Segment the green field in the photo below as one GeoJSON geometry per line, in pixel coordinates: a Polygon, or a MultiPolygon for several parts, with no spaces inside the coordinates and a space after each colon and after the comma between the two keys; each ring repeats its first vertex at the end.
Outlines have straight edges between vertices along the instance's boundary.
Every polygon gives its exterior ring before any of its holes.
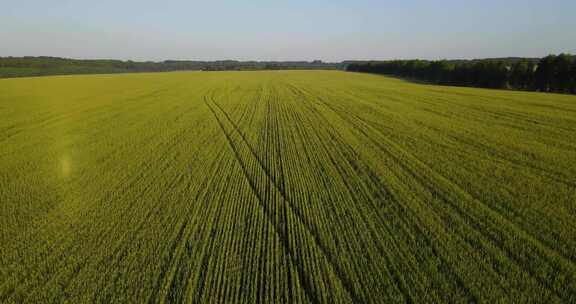
{"type": "Polygon", "coordinates": [[[352,303],[425,302],[529,302],[566,303],[576,301],[576,96],[422,85],[380,76],[332,71],[279,71],[275,72],[196,72],[47,77],[0,80],[0,302],[134,302],[352,303]]]}

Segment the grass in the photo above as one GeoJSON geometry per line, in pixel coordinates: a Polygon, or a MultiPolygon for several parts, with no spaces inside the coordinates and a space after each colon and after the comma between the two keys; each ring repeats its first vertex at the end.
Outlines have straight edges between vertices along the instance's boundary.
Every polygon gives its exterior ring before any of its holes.
{"type": "Polygon", "coordinates": [[[296,302],[317,303],[358,302],[375,303],[398,302],[576,302],[576,96],[422,85],[379,76],[331,71],[279,71],[275,72],[206,72],[50,77],[0,80],[0,302],[296,302]]]}

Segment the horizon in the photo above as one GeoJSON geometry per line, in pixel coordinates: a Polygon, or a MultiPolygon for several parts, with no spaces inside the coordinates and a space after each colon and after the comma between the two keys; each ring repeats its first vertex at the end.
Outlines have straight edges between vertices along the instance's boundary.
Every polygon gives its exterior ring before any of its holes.
{"type": "Polygon", "coordinates": [[[304,60],[306,59],[283,60],[253,60],[229,59],[229,58],[209,60],[191,59],[179,59],[169,58],[157,60],[141,60],[113,58],[86,58],[39,55],[31,55],[13,56],[15,55],[0,56],[0,58],[48,58],[70,60],[86,60],[90,61],[105,60],[114,60],[127,62],[129,61],[142,63],[146,62],[161,63],[169,61],[194,62],[223,62],[227,61],[244,62],[276,62],[280,63],[293,62],[304,62],[311,63],[315,61],[319,61],[324,64],[338,64],[346,62],[356,62],[379,61],[389,61],[400,60],[404,61],[415,60],[440,61],[444,60],[449,61],[456,61],[461,60],[465,61],[484,60],[512,59],[516,58],[521,59],[540,59],[551,54],[553,56],[562,54],[571,55],[574,53],[564,52],[555,54],[552,53],[537,57],[532,56],[528,57],[516,56],[505,56],[476,58],[446,58],[434,59],[412,58],[400,58],[378,59],[346,59],[339,61],[325,61],[320,59],[304,60]]]}
{"type": "Polygon", "coordinates": [[[137,0],[2,0],[0,18],[0,303],[420,303],[576,303],[576,27],[576,0],[526,1],[316,0],[237,1],[137,0]]]}
{"type": "Polygon", "coordinates": [[[2,57],[43,56],[77,59],[108,59],[142,61],[188,60],[195,61],[235,60],[240,61],[310,61],[337,62],[357,60],[424,59],[467,59],[521,57],[535,58],[557,53],[576,53],[576,19],[571,16],[576,9],[574,1],[559,0],[544,4],[537,1],[511,1],[500,3],[494,0],[463,4],[453,0],[444,0],[440,3],[390,1],[383,3],[369,0],[328,2],[324,0],[308,3],[301,0],[271,4],[261,1],[242,3],[234,1],[220,1],[216,3],[191,3],[175,0],[160,5],[152,1],[127,1],[120,3],[106,0],[95,3],[83,3],[61,0],[48,3],[30,0],[8,2],[0,13],[0,39],[3,43],[0,53],[2,57]]]}

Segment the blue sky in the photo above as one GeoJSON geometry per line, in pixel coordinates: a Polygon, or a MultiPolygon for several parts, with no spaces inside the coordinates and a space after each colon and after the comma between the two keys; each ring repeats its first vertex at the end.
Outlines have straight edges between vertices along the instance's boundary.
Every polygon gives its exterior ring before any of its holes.
{"type": "Polygon", "coordinates": [[[269,1],[255,0],[251,1],[117,0],[82,1],[78,0],[0,0],[0,56],[44,55],[79,58],[109,58],[143,60],[186,59],[208,60],[223,59],[256,60],[314,60],[337,61],[349,59],[438,58],[471,58],[513,56],[541,56],[551,53],[569,52],[576,53],[576,0],[532,1],[501,0],[467,1],[444,0],[428,1],[319,0],[269,1]]]}

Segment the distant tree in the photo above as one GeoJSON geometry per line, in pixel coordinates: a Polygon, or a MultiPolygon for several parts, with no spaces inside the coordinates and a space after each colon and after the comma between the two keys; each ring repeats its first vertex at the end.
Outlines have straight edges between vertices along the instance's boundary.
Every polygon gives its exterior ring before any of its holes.
{"type": "Polygon", "coordinates": [[[428,70],[429,70],[428,75],[429,75],[428,80],[432,82],[442,84],[449,83],[450,79],[449,76],[452,71],[452,67],[445,59],[440,61],[435,61],[430,64],[428,70]]]}
{"type": "Polygon", "coordinates": [[[494,61],[481,61],[474,64],[471,68],[471,84],[474,86],[490,88],[502,88],[506,87],[508,71],[506,67],[502,62],[494,61]]]}
{"type": "Polygon", "coordinates": [[[530,85],[534,67],[532,63],[525,59],[522,59],[512,65],[510,73],[509,83],[510,87],[517,89],[527,89],[530,85]]]}
{"type": "Polygon", "coordinates": [[[346,70],[353,71],[392,75],[426,81],[432,83],[493,88],[510,88],[542,91],[547,92],[553,91],[560,92],[576,92],[576,57],[564,54],[557,55],[550,55],[539,60],[537,64],[534,59],[511,58],[474,60],[440,61],[412,60],[396,60],[377,62],[366,62],[349,64],[346,70]]]}
{"type": "Polygon", "coordinates": [[[534,75],[534,84],[536,90],[546,92],[550,92],[552,88],[552,84],[554,77],[554,67],[555,55],[548,55],[540,60],[534,75]]]}
{"type": "Polygon", "coordinates": [[[528,66],[528,74],[527,72],[526,77],[524,80],[524,89],[531,89],[533,86],[534,82],[535,72],[537,68],[537,64],[533,61],[529,61],[528,66]]]}
{"type": "Polygon", "coordinates": [[[576,59],[574,56],[572,61],[571,68],[571,73],[570,71],[571,77],[571,93],[576,94],[576,59]]]}
{"type": "Polygon", "coordinates": [[[470,64],[464,63],[466,64],[456,64],[452,75],[451,76],[451,83],[457,85],[468,86],[472,86],[476,83],[473,66],[470,64]]]}
{"type": "Polygon", "coordinates": [[[571,80],[572,76],[571,71],[573,59],[569,55],[565,54],[560,54],[554,59],[553,64],[553,69],[552,90],[556,92],[569,92],[570,90],[571,80]]]}

